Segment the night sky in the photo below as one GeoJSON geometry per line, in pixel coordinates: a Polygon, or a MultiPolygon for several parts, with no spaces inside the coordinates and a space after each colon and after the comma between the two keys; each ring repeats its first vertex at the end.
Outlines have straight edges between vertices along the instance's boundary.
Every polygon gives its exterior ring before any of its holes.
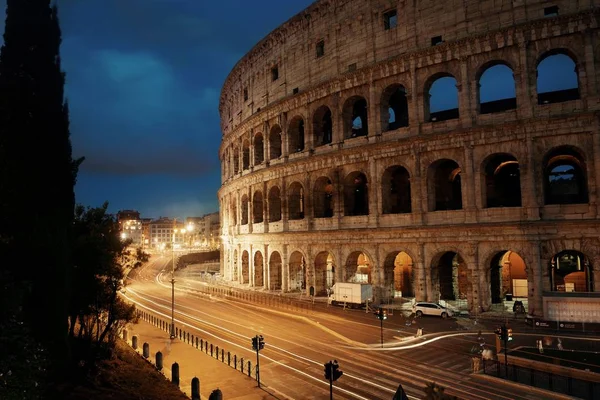
{"type": "MultiPolygon", "coordinates": [[[[108,200],[111,213],[123,209],[136,209],[145,217],[169,216],[174,217],[198,216],[218,210],[217,191],[220,186],[220,169],[218,150],[221,138],[218,109],[220,91],[225,78],[237,61],[268,33],[310,4],[313,0],[224,0],[216,1],[194,0],[59,0],[58,4],[63,38],[61,54],[67,81],[66,92],[69,101],[73,152],[74,157],[87,157],[81,167],[76,188],[76,202],[88,206],[98,206],[108,200]]],[[[489,80],[498,98],[505,97],[506,85],[494,85],[494,80],[489,80]]],[[[0,9],[5,10],[6,0],[0,0],[0,9]]],[[[4,31],[3,17],[0,28],[4,31]]]]}

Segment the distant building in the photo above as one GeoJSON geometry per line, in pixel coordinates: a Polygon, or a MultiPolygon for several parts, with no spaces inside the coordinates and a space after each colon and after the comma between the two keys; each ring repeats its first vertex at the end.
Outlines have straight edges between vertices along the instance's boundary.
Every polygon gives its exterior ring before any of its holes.
{"type": "Polygon", "coordinates": [[[193,247],[210,248],[214,249],[219,247],[219,212],[214,212],[216,213],[207,214],[201,217],[190,217],[186,218],[186,226],[188,237],[189,245],[193,247]]]}
{"type": "Polygon", "coordinates": [[[162,217],[149,223],[150,237],[150,247],[157,249],[171,248],[171,246],[180,247],[184,246],[186,242],[186,233],[185,224],[176,220],[165,217],[162,217]]]}
{"type": "Polygon", "coordinates": [[[150,229],[150,225],[153,220],[152,218],[142,218],[142,247],[148,247],[150,244],[150,236],[151,238],[150,229]]]}
{"type": "Polygon", "coordinates": [[[122,239],[131,239],[133,246],[138,246],[142,245],[143,241],[143,237],[142,222],[139,212],[132,210],[122,210],[117,213],[117,220],[119,224],[120,235],[122,239]]]}

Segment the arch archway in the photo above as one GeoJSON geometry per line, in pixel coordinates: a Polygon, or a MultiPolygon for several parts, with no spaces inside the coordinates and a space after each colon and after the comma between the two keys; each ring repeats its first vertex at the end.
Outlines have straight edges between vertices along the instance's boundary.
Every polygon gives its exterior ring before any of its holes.
{"type": "Polygon", "coordinates": [[[571,250],[566,250],[556,254],[551,258],[550,265],[550,290],[556,292],[594,292],[593,279],[593,270],[591,262],[588,257],[579,251],[571,250]]]}
{"type": "Polygon", "coordinates": [[[254,139],[254,163],[255,165],[259,165],[264,162],[264,139],[262,133],[258,132],[260,133],[255,134],[254,139]]]}
{"type": "Polygon", "coordinates": [[[315,218],[331,218],[334,214],[334,188],[331,180],[327,177],[322,176],[315,181],[313,195],[313,212],[315,218]]]}
{"type": "Polygon", "coordinates": [[[250,275],[249,270],[249,255],[248,251],[244,251],[242,252],[241,265],[241,273],[242,271],[241,278],[241,283],[244,284],[248,284],[250,275]]]}
{"type": "Polygon", "coordinates": [[[342,277],[344,282],[371,283],[372,281],[372,263],[368,255],[361,251],[354,251],[348,255],[344,268],[342,277]]]}
{"type": "Polygon", "coordinates": [[[444,73],[433,76],[429,79],[429,83],[426,87],[425,98],[425,112],[426,120],[430,122],[437,122],[459,118],[459,114],[458,91],[456,79],[451,74],[444,73]]]}
{"type": "Polygon", "coordinates": [[[466,300],[470,290],[470,286],[467,275],[467,266],[460,254],[452,251],[448,251],[437,256],[433,261],[431,273],[433,285],[437,288],[438,295],[440,300],[451,301],[466,300]]]}
{"type": "Polygon", "coordinates": [[[282,290],[282,260],[279,252],[276,251],[271,254],[269,262],[269,290],[282,290]]]}
{"type": "Polygon", "coordinates": [[[485,203],[487,208],[500,207],[521,207],[521,189],[519,164],[516,158],[509,154],[500,153],[491,155],[484,164],[484,178],[483,187],[485,191],[485,203]]]}
{"type": "Polygon", "coordinates": [[[401,84],[394,84],[387,87],[382,94],[380,116],[381,114],[381,126],[383,131],[389,131],[397,129],[401,127],[405,127],[409,125],[408,108],[408,103],[406,93],[406,89],[401,84]]]}
{"type": "Polygon", "coordinates": [[[248,224],[249,216],[249,202],[248,197],[245,193],[242,197],[241,204],[241,225],[246,225],[248,224]]]}
{"type": "Polygon", "coordinates": [[[347,175],[344,181],[344,215],[348,216],[369,215],[369,202],[368,195],[367,178],[365,174],[359,171],[354,171],[347,175]]]}
{"type": "Polygon", "coordinates": [[[411,195],[410,176],[406,168],[399,166],[392,166],[386,169],[382,177],[381,185],[382,213],[385,214],[411,213],[411,195]]]}
{"type": "Polygon", "coordinates": [[[281,212],[281,201],[280,190],[278,186],[274,186],[269,189],[268,206],[269,218],[269,222],[276,222],[281,220],[282,213],[281,212]]]}
{"type": "Polygon", "coordinates": [[[304,150],[305,135],[304,119],[300,116],[295,116],[291,121],[289,125],[288,132],[288,150],[289,154],[300,152],[304,150]]]}
{"type": "Polygon", "coordinates": [[[305,208],[304,199],[304,188],[300,182],[293,182],[290,186],[288,192],[288,208],[289,220],[299,220],[304,218],[304,212],[305,208]]]}
{"type": "Polygon", "coordinates": [[[538,103],[539,105],[575,100],[580,98],[579,85],[579,74],[575,58],[567,49],[554,49],[545,53],[539,58],[537,68],[537,81],[538,103]]]}
{"type": "Polygon", "coordinates": [[[282,153],[282,132],[281,128],[277,125],[276,125],[271,128],[269,135],[269,155],[270,161],[281,157],[282,153]]]}
{"type": "Polygon", "coordinates": [[[240,158],[239,149],[236,147],[233,154],[233,158],[234,174],[238,174],[239,172],[239,166],[240,158]]]}
{"type": "Polygon", "coordinates": [[[306,261],[303,255],[299,251],[295,251],[290,255],[289,264],[289,291],[301,291],[306,290],[306,277],[307,273],[306,268],[306,261]]]}
{"type": "Polygon", "coordinates": [[[387,255],[384,262],[384,287],[390,290],[389,296],[392,298],[412,298],[415,296],[414,291],[413,259],[405,252],[400,251],[395,251],[387,255]]]}
{"type": "Polygon", "coordinates": [[[309,282],[313,282],[315,290],[315,295],[323,296],[327,294],[327,290],[335,283],[335,262],[332,254],[326,251],[322,251],[316,255],[314,263],[314,269],[311,273],[311,275],[308,280],[309,282]]]}
{"type": "Polygon", "coordinates": [[[545,204],[582,204],[588,202],[587,174],[587,168],[586,163],[580,151],[570,146],[561,146],[550,151],[544,158],[544,182],[545,204]]]}
{"type": "Polygon", "coordinates": [[[242,156],[242,169],[244,170],[248,170],[250,166],[250,145],[248,140],[244,140],[242,148],[243,149],[242,156]]]}
{"type": "Polygon", "coordinates": [[[342,114],[344,130],[344,139],[368,135],[368,107],[366,99],[361,96],[352,96],[345,101],[342,114]]]}
{"type": "Polygon", "coordinates": [[[435,162],[429,167],[428,176],[428,185],[429,211],[450,210],[457,210],[462,209],[461,169],[455,161],[447,159],[443,159],[435,162]]]}
{"type": "Polygon", "coordinates": [[[333,127],[331,110],[327,106],[323,105],[316,110],[313,115],[313,142],[315,146],[321,146],[332,142],[333,127]]]}
{"type": "Polygon", "coordinates": [[[263,256],[261,252],[257,251],[254,256],[254,287],[264,287],[264,267],[263,256]]]}
{"type": "Polygon", "coordinates": [[[232,270],[232,280],[235,282],[239,282],[238,265],[238,253],[237,249],[233,251],[232,270]]]}
{"type": "Polygon", "coordinates": [[[489,271],[490,297],[492,304],[499,304],[510,294],[514,298],[518,298],[522,301],[526,302],[528,297],[528,289],[527,270],[525,262],[521,256],[517,253],[509,250],[504,250],[496,254],[492,259],[489,271]]]}
{"type": "Polygon", "coordinates": [[[485,114],[499,112],[516,109],[517,105],[516,98],[516,88],[512,69],[502,61],[494,61],[484,66],[478,81],[478,98],[479,110],[481,114],[485,114]]]}
{"type": "Polygon", "coordinates": [[[263,198],[261,190],[257,190],[254,194],[252,201],[253,203],[253,223],[259,223],[263,222],[263,198]]]}

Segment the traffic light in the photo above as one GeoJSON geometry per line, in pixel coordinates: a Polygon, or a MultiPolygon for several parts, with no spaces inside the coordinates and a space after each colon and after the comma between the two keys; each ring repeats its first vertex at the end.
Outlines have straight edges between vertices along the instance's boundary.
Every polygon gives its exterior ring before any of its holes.
{"type": "Polygon", "coordinates": [[[265,345],[263,336],[261,335],[259,335],[258,338],[258,349],[260,350],[264,349],[264,345],[265,345]]]}
{"type": "Polygon", "coordinates": [[[513,340],[512,333],[512,328],[508,328],[507,331],[507,337],[508,335],[507,339],[508,341],[512,341],[513,340]]]}
{"type": "Polygon", "coordinates": [[[387,311],[381,308],[380,308],[374,312],[375,316],[379,319],[382,320],[386,320],[387,318],[387,311]]]}
{"type": "Polygon", "coordinates": [[[326,380],[331,380],[331,368],[332,362],[330,361],[324,364],[324,375],[326,380]]]}
{"type": "Polygon", "coordinates": [[[252,349],[256,351],[264,349],[264,345],[265,345],[263,336],[262,335],[258,335],[252,338],[252,349]]]}
{"type": "Polygon", "coordinates": [[[498,338],[498,339],[502,340],[502,329],[499,327],[494,330],[496,331],[494,331],[498,338]]]}
{"type": "Polygon", "coordinates": [[[339,366],[336,359],[334,361],[332,364],[332,381],[336,381],[338,379],[343,375],[343,371],[339,370],[339,366]]]}

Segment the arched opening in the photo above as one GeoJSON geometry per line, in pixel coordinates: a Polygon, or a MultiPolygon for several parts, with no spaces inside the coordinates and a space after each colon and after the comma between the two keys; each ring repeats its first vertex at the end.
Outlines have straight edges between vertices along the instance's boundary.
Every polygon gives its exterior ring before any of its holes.
{"type": "Polygon", "coordinates": [[[527,268],[524,261],[516,252],[504,250],[498,253],[492,258],[489,278],[490,286],[491,304],[501,304],[505,299],[518,298],[525,302],[527,301],[528,293],[527,268]]]}
{"type": "Polygon", "coordinates": [[[432,280],[434,284],[438,288],[439,299],[449,301],[466,301],[470,286],[467,275],[467,266],[463,259],[458,253],[449,251],[442,254],[432,266],[432,280]]]}
{"type": "Polygon", "coordinates": [[[254,137],[254,165],[258,165],[264,162],[264,139],[262,133],[257,133],[254,137]]]}
{"type": "Polygon", "coordinates": [[[239,150],[238,148],[235,148],[234,153],[233,160],[234,170],[234,174],[238,174],[239,172],[239,150]]]}
{"type": "Polygon", "coordinates": [[[367,215],[369,214],[368,203],[368,196],[367,177],[361,172],[356,171],[347,175],[344,181],[344,216],[352,216],[367,215]]]}
{"type": "Polygon", "coordinates": [[[304,218],[304,190],[302,184],[298,182],[294,182],[290,185],[289,190],[288,204],[289,208],[289,220],[299,220],[304,218]]]}
{"type": "Polygon", "coordinates": [[[279,187],[275,186],[269,190],[269,197],[268,201],[269,207],[269,222],[276,222],[281,220],[282,213],[281,210],[281,200],[280,191],[279,187]]]}
{"type": "Polygon", "coordinates": [[[279,253],[275,251],[275,252],[271,253],[269,264],[269,282],[270,290],[282,290],[282,261],[281,257],[279,253]]]}
{"type": "Polygon", "coordinates": [[[364,252],[358,251],[354,251],[347,257],[343,273],[343,278],[344,282],[368,283],[372,283],[372,264],[370,259],[364,252]]]}
{"type": "Polygon", "coordinates": [[[245,193],[242,197],[241,204],[241,225],[247,225],[249,220],[249,201],[248,197],[245,193]]]}
{"type": "Polygon", "coordinates": [[[233,226],[237,225],[237,208],[235,200],[232,200],[230,206],[230,215],[231,219],[230,221],[233,226]]]}
{"type": "Polygon", "coordinates": [[[318,108],[313,115],[313,129],[314,145],[318,146],[332,143],[333,126],[332,121],[332,115],[331,111],[327,106],[323,105],[318,108]]]}
{"type": "Polygon", "coordinates": [[[593,281],[593,271],[591,262],[583,253],[572,250],[567,250],[559,253],[552,257],[550,264],[550,283],[551,291],[560,292],[594,292],[593,281]]]}
{"type": "Polygon", "coordinates": [[[243,170],[248,170],[250,166],[250,145],[248,140],[244,140],[243,144],[243,148],[242,159],[243,170]]]}
{"type": "Polygon", "coordinates": [[[315,218],[329,218],[333,216],[334,212],[334,198],[333,200],[334,190],[333,185],[330,179],[326,177],[319,177],[315,182],[313,196],[313,209],[315,218]]]}
{"type": "Polygon", "coordinates": [[[289,291],[301,291],[306,290],[306,261],[303,255],[299,251],[295,251],[290,255],[289,266],[289,291]]]}
{"type": "Polygon", "coordinates": [[[232,268],[232,281],[237,282],[239,281],[238,268],[238,251],[236,250],[235,249],[233,253],[232,268]]]}
{"type": "Polygon", "coordinates": [[[261,252],[257,251],[254,256],[254,286],[257,287],[263,287],[264,285],[264,273],[263,256],[261,252]]]}
{"type": "Polygon", "coordinates": [[[277,125],[276,125],[271,128],[269,136],[270,161],[281,157],[282,153],[282,132],[281,128],[277,125]]]}
{"type": "Polygon", "coordinates": [[[314,269],[314,276],[310,277],[309,282],[314,282],[315,294],[321,296],[327,294],[327,290],[331,288],[335,282],[335,266],[332,254],[328,252],[319,252],[315,258],[314,269]]]}
{"type": "Polygon", "coordinates": [[[386,87],[382,95],[380,115],[381,115],[381,125],[383,131],[389,131],[408,126],[409,124],[408,107],[408,103],[404,86],[397,84],[386,87]]]}
{"type": "Polygon", "coordinates": [[[451,210],[458,210],[462,209],[461,169],[455,161],[446,159],[442,159],[437,161],[430,166],[429,171],[429,193],[433,194],[430,198],[429,205],[430,211],[451,210]]]}
{"type": "Polygon", "coordinates": [[[414,298],[413,265],[412,258],[405,252],[394,252],[387,255],[384,262],[384,286],[388,291],[388,295],[390,299],[410,298],[414,298]]]}
{"type": "Polygon", "coordinates": [[[367,102],[362,96],[353,96],[345,101],[343,109],[344,139],[368,135],[368,109],[367,102]]]}
{"type": "Polygon", "coordinates": [[[560,49],[555,49],[541,56],[537,68],[537,82],[538,104],[548,104],[580,99],[578,72],[576,63],[574,58],[570,56],[566,50],[560,49]]]}
{"type": "Polygon", "coordinates": [[[425,104],[425,112],[426,120],[430,122],[437,122],[459,118],[458,91],[456,79],[452,75],[446,74],[439,74],[429,79],[430,84],[427,88],[425,95],[426,99],[425,104]]]}
{"type": "Polygon", "coordinates": [[[296,152],[300,152],[304,150],[305,133],[304,130],[304,120],[299,116],[295,116],[291,121],[289,125],[288,132],[288,136],[289,146],[288,151],[290,155],[296,152]]]}
{"type": "Polygon", "coordinates": [[[515,83],[512,69],[500,61],[496,61],[485,66],[478,82],[478,92],[479,110],[481,114],[485,114],[505,111],[517,108],[515,83]]]}
{"type": "Polygon", "coordinates": [[[515,157],[509,154],[494,154],[488,158],[484,171],[484,183],[487,208],[502,207],[521,207],[521,191],[519,163],[515,157]]]}
{"type": "Polygon", "coordinates": [[[544,169],[544,180],[545,204],[582,204],[588,202],[587,176],[587,169],[585,161],[579,151],[569,146],[562,146],[551,151],[545,156],[544,169]]]}
{"type": "Polygon", "coordinates": [[[392,166],[386,169],[382,177],[381,185],[382,195],[382,214],[388,214],[411,213],[411,194],[410,177],[408,172],[403,166],[392,166]]]}
{"type": "Polygon", "coordinates": [[[254,194],[253,199],[253,223],[259,223],[263,222],[263,199],[262,192],[257,190],[254,194]]]}
{"type": "Polygon", "coordinates": [[[250,276],[249,269],[249,255],[248,251],[243,251],[241,260],[242,266],[242,284],[248,284],[249,282],[249,274],[250,276]]]}

